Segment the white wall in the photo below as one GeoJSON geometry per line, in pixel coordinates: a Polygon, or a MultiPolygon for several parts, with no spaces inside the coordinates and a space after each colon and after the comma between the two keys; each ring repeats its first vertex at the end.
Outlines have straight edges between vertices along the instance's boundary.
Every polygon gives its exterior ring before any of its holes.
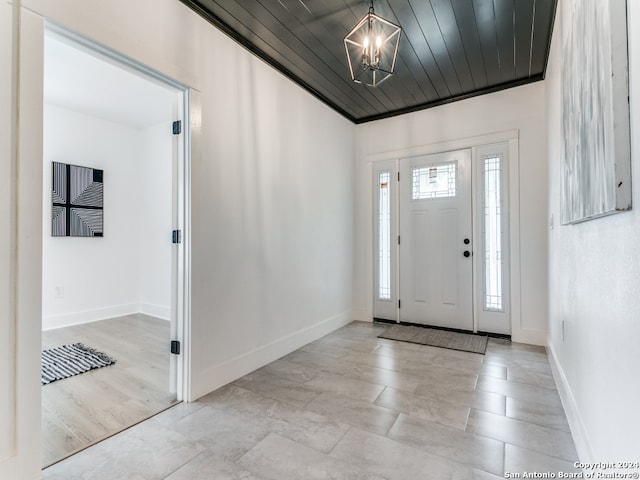
{"type": "Polygon", "coordinates": [[[555,219],[555,227],[549,231],[550,263],[549,343],[577,447],[581,460],[604,461],[638,457],[638,433],[640,429],[638,402],[640,387],[637,377],[640,355],[637,340],[640,336],[640,302],[637,297],[640,286],[640,250],[638,246],[640,235],[640,215],[638,195],[640,191],[640,76],[640,3],[628,1],[629,29],[631,134],[632,142],[632,171],[633,211],[623,213],[571,226],[558,226],[560,211],[560,177],[562,152],[561,123],[562,11],[567,7],[567,2],[561,2],[556,21],[547,80],[548,146],[550,195],[549,212],[555,219]],[[564,320],[564,341],[561,333],[564,320]]]}
{"type": "Polygon", "coordinates": [[[195,398],[351,320],[354,126],[226,37],[180,3],[173,0],[147,0],[133,4],[124,0],[109,2],[60,0],[54,1],[32,0],[23,3],[35,16],[47,16],[140,61],[200,91],[202,134],[192,162],[191,311],[191,398],[195,398]]]}
{"type": "Polygon", "coordinates": [[[140,144],[136,130],[51,105],[45,105],[44,115],[43,186],[43,329],[52,328],[133,313],[137,306],[137,254],[140,248],[137,234],[137,162],[140,155],[140,144]],[[51,165],[54,161],[104,170],[104,238],[64,237],[51,237],[51,165]],[[65,289],[62,298],[56,298],[55,292],[56,286],[65,289]]]}
{"type": "Polygon", "coordinates": [[[15,338],[14,270],[13,263],[15,259],[13,250],[15,237],[15,193],[14,189],[15,179],[15,133],[13,90],[16,71],[14,67],[14,22],[12,5],[3,1],[0,5],[0,169],[3,173],[0,177],[0,230],[5,233],[0,238],[0,416],[3,420],[0,432],[0,477],[8,476],[10,468],[14,468],[12,456],[15,412],[14,408],[15,382],[14,374],[15,338]]]}
{"type": "Polygon", "coordinates": [[[212,84],[203,92],[202,151],[200,158],[194,160],[192,171],[192,340],[193,392],[197,396],[296,348],[351,320],[354,126],[214,30],[207,27],[197,33],[203,37],[200,43],[215,45],[214,58],[203,60],[212,84]],[[226,65],[224,73],[217,65],[226,65]]]}
{"type": "Polygon", "coordinates": [[[172,203],[171,177],[172,171],[172,142],[170,122],[140,130],[55,106],[46,104],[44,112],[43,191],[43,330],[142,312],[169,319],[171,296],[171,244],[170,239],[172,203]],[[104,237],[51,237],[51,168],[54,161],[104,170],[104,237]],[[64,290],[60,297],[56,291],[59,286],[64,290]]]}
{"type": "Polygon", "coordinates": [[[486,136],[515,129],[519,130],[519,178],[515,179],[519,187],[519,211],[512,211],[510,217],[513,228],[519,220],[521,256],[517,259],[517,252],[512,251],[512,259],[521,269],[521,305],[512,305],[512,310],[518,309],[520,319],[512,330],[512,340],[543,345],[546,341],[547,307],[547,256],[546,221],[547,183],[545,111],[545,86],[539,82],[402,116],[359,125],[357,129],[357,164],[356,245],[360,246],[355,253],[354,310],[356,318],[366,320],[372,319],[372,233],[371,206],[372,198],[370,161],[385,158],[384,152],[391,152],[389,158],[397,158],[397,152],[419,151],[433,144],[460,143],[471,137],[486,136]]]}

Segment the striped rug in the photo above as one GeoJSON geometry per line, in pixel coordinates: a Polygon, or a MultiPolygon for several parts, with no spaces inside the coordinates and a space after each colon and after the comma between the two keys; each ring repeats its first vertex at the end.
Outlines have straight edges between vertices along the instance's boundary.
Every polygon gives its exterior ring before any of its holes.
{"type": "Polygon", "coordinates": [[[80,343],[76,343],[42,351],[41,358],[41,385],[48,384],[57,380],[66,378],[98,368],[110,365],[115,363],[115,359],[104,353],[95,350],[80,343]]]}

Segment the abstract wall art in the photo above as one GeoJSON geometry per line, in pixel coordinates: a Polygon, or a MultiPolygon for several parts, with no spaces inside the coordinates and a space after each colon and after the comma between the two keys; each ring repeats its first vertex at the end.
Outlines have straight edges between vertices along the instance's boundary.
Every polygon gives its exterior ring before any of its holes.
{"type": "Polygon", "coordinates": [[[563,5],[562,112],[562,133],[564,151],[561,176],[561,224],[572,224],[631,209],[631,172],[627,27],[626,0],[570,0],[563,5]]]}
{"type": "Polygon", "coordinates": [[[52,236],[93,237],[103,237],[103,170],[61,163],[53,162],[52,169],[52,236]]]}

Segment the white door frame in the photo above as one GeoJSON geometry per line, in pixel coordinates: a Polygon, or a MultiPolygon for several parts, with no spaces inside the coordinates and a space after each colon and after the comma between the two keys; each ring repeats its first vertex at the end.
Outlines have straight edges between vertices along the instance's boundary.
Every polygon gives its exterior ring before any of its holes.
{"type": "Polygon", "coordinates": [[[174,114],[174,120],[182,121],[182,134],[175,136],[172,166],[173,170],[172,175],[172,229],[181,231],[181,243],[174,245],[172,251],[172,260],[171,339],[180,341],[181,347],[181,355],[171,355],[171,370],[175,383],[177,400],[182,401],[187,398],[188,376],[188,363],[183,360],[188,357],[189,347],[185,332],[185,325],[189,323],[188,310],[190,289],[188,264],[190,239],[189,220],[189,206],[188,201],[190,189],[190,138],[192,122],[184,120],[190,118],[191,102],[191,92],[189,88],[167,76],[113,50],[51,21],[45,21],[44,27],[46,32],[67,39],[77,47],[87,50],[93,55],[131,72],[172,88],[180,94],[181,100],[174,114]]]}
{"type": "MultiPolygon", "coordinates": [[[[45,18],[14,1],[10,6],[13,15],[14,51],[16,66],[14,94],[16,103],[12,115],[16,120],[14,153],[9,161],[13,190],[9,193],[12,216],[9,220],[9,233],[13,263],[7,269],[13,281],[12,296],[9,307],[11,316],[9,333],[13,338],[15,367],[13,377],[5,379],[12,396],[13,425],[0,431],[9,441],[8,447],[0,453],[0,477],[10,479],[40,479],[41,462],[33,459],[41,459],[41,403],[40,360],[42,321],[42,178],[44,51],[45,18]]],[[[178,397],[190,402],[190,270],[190,163],[198,161],[200,154],[200,136],[201,102],[199,92],[178,84],[185,93],[185,109],[189,119],[183,119],[184,133],[184,168],[183,237],[182,252],[183,304],[178,307],[182,315],[182,345],[181,364],[178,370],[178,397]]],[[[130,66],[158,75],[165,81],[173,81],[159,72],[151,70],[119,54],[120,60],[130,60],[130,66]]],[[[110,49],[103,46],[105,53],[116,54],[110,49]]]]}
{"type": "MultiPolygon", "coordinates": [[[[478,149],[484,146],[505,143],[508,149],[508,165],[506,179],[506,192],[508,196],[508,237],[510,260],[507,274],[509,302],[510,329],[508,333],[512,335],[522,329],[521,322],[520,229],[519,215],[520,209],[519,192],[519,158],[518,154],[519,130],[506,131],[385,152],[367,155],[366,159],[370,175],[368,179],[372,179],[379,165],[389,165],[403,158],[427,155],[468,148],[472,150],[472,177],[473,213],[475,249],[478,253],[480,246],[476,222],[477,217],[478,167],[478,149]]],[[[372,180],[367,180],[368,190],[367,197],[372,199],[367,206],[367,219],[371,236],[368,243],[370,263],[367,273],[368,295],[366,318],[370,319],[374,318],[374,291],[376,280],[374,266],[376,261],[375,236],[377,228],[373,221],[374,213],[374,201],[376,193],[372,180]]],[[[480,295],[482,291],[480,276],[474,273],[474,331],[482,330],[478,324],[480,295]]],[[[482,260],[480,255],[474,255],[474,272],[478,271],[478,263],[482,269],[482,260]]]]}

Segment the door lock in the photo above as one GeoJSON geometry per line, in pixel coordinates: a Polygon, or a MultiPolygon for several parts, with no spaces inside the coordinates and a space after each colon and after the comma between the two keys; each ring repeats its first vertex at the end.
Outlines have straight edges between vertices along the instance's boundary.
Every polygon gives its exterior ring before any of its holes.
{"type": "Polygon", "coordinates": [[[469,238],[465,238],[463,241],[464,244],[467,245],[470,243],[470,239],[469,238]]]}
{"type": "Polygon", "coordinates": [[[466,251],[465,250],[463,254],[465,258],[466,256],[467,258],[471,256],[471,252],[467,250],[466,251]]]}

